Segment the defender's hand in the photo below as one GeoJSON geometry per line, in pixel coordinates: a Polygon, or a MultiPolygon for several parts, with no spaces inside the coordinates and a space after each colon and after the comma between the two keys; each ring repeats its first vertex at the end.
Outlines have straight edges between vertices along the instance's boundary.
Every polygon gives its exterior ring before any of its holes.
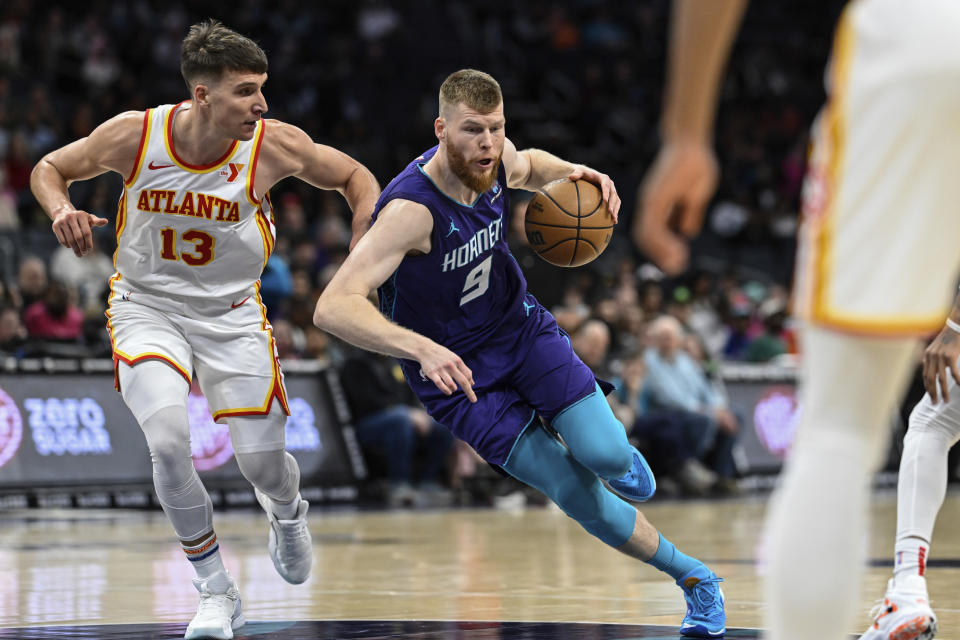
{"type": "Polygon", "coordinates": [[[718,178],[718,167],[713,151],[707,144],[692,141],[665,143],[641,184],[633,230],[634,243],[669,275],[678,274],[686,268],[689,258],[688,239],[698,234],[702,225],[705,207],[715,190],[718,178]]]}
{"type": "Polygon", "coordinates": [[[420,373],[423,377],[431,380],[446,395],[452,395],[458,388],[462,389],[471,403],[475,403],[477,399],[472,387],[474,383],[471,370],[467,367],[460,357],[441,345],[432,342],[428,349],[419,359],[421,367],[420,373]]]}
{"type": "Polygon", "coordinates": [[[924,386],[934,404],[938,403],[938,384],[944,402],[949,402],[948,381],[948,371],[955,381],[960,385],[960,373],[957,363],[960,352],[960,335],[949,328],[945,326],[935,339],[927,348],[924,353],[922,375],[924,386]]]}
{"type": "Polygon", "coordinates": [[[601,189],[603,202],[605,202],[610,213],[613,218],[615,224],[618,222],[618,213],[621,205],[621,201],[617,193],[616,188],[611,178],[607,175],[585,166],[580,165],[576,167],[572,173],[568,176],[569,180],[574,181],[579,179],[583,179],[596,185],[601,189]]]}
{"type": "Polygon", "coordinates": [[[93,247],[92,232],[92,227],[100,227],[108,224],[108,220],[86,212],[70,208],[63,208],[55,215],[52,225],[53,230],[60,244],[73,250],[77,257],[81,257],[89,252],[93,247]]]}

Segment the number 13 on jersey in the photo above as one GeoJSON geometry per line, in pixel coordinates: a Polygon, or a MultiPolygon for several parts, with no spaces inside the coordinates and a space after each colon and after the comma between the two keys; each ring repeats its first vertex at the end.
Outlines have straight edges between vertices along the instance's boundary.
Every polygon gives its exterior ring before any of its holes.
{"type": "Polygon", "coordinates": [[[194,229],[189,229],[181,234],[180,239],[186,243],[192,243],[192,251],[181,251],[178,255],[177,248],[177,237],[176,230],[172,228],[162,228],[161,233],[161,257],[166,260],[175,261],[182,259],[188,266],[199,266],[206,265],[214,259],[214,250],[216,242],[215,238],[206,232],[194,229]]]}

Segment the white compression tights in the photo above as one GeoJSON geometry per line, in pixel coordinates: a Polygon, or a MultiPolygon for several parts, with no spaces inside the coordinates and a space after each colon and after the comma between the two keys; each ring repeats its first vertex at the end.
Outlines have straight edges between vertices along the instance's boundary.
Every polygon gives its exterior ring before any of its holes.
{"type": "MultiPolygon", "coordinates": [[[[195,539],[212,530],[212,503],[193,466],[186,401],[189,388],[184,378],[171,367],[161,362],[147,361],[131,367],[121,363],[119,373],[124,400],[140,424],[146,438],[153,464],[154,486],[161,504],[179,538],[186,541],[195,539]]],[[[236,458],[241,471],[247,480],[277,502],[288,502],[297,497],[300,475],[296,460],[283,449],[283,433],[286,417],[275,401],[267,416],[228,418],[236,458]]]]}
{"type": "Polygon", "coordinates": [[[801,423],[780,486],[771,500],[766,530],[769,564],[765,587],[769,640],[841,640],[851,631],[859,603],[870,482],[879,458],[888,445],[890,415],[899,399],[915,355],[916,343],[913,339],[881,339],[850,336],[811,327],[805,332],[801,423]]]}
{"type": "Polygon", "coordinates": [[[945,496],[947,485],[948,450],[960,439],[960,389],[948,375],[951,402],[933,405],[926,394],[911,413],[908,432],[905,437],[898,482],[897,542],[912,537],[919,538],[929,545],[931,540],[936,518],[945,496]]]}
{"type": "Polygon", "coordinates": [[[156,361],[145,361],[131,368],[121,362],[119,366],[119,378],[124,399],[139,423],[147,441],[153,465],[154,486],[160,502],[180,540],[194,540],[212,530],[212,503],[194,467],[192,460],[186,399],[189,388],[184,378],[169,365],[156,361]]]}
{"type": "Polygon", "coordinates": [[[299,467],[294,457],[284,450],[284,436],[286,417],[279,402],[274,401],[269,413],[265,416],[232,417],[227,419],[238,464],[243,475],[248,481],[276,502],[290,502],[297,496],[300,479],[299,467]]]}

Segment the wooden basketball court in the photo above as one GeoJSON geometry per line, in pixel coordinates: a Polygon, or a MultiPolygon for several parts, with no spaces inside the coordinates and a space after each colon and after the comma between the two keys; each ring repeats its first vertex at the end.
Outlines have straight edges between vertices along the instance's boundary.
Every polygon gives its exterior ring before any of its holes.
{"type": "MultiPolygon", "coordinates": [[[[535,507],[522,510],[367,511],[317,508],[309,514],[315,549],[314,576],[303,586],[289,586],[275,572],[266,550],[267,524],[261,511],[235,510],[217,514],[215,522],[226,565],[240,585],[248,625],[238,632],[237,638],[456,638],[460,639],[569,638],[679,638],[677,627],[686,609],[680,591],[668,577],[602,545],[556,509],[535,507]]],[[[178,638],[194,613],[198,597],[190,582],[193,575],[162,512],[118,510],[7,510],[0,520],[0,638],[178,638]]],[[[758,552],[766,494],[760,497],[717,501],[663,501],[647,505],[644,512],[678,547],[706,561],[725,581],[729,638],[758,638],[764,612],[758,552]]],[[[960,541],[952,533],[960,524],[960,495],[950,494],[939,518],[927,577],[933,604],[940,617],[941,638],[951,638],[960,621],[955,595],[960,591],[960,541]]],[[[896,496],[890,491],[876,494],[861,617],[852,633],[865,629],[872,600],[881,596],[891,571],[896,496]]]]}

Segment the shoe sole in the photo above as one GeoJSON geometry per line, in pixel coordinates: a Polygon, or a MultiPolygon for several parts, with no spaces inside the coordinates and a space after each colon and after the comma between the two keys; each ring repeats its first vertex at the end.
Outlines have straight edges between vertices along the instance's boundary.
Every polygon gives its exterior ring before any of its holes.
{"type": "Polygon", "coordinates": [[[926,615],[921,615],[900,625],[888,635],[889,640],[932,640],[936,634],[937,628],[936,620],[926,615]]]}
{"type": "Polygon", "coordinates": [[[231,628],[235,631],[239,629],[244,626],[247,622],[245,615],[241,613],[237,616],[234,617],[231,623],[231,628]]]}
{"type": "MultiPolygon", "coordinates": [[[[221,628],[197,629],[195,628],[192,635],[188,635],[185,631],[184,640],[201,640],[205,638],[220,638],[219,634],[222,630],[221,628]]],[[[231,631],[236,631],[244,626],[247,622],[245,615],[241,612],[233,616],[231,620],[231,631]]],[[[233,638],[232,634],[226,638],[233,638]]]]}
{"type": "Polygon", "coordinates": [[[717,632],[711,632],[698,627],[697,628],[685,629],[681,629],[680,633],[683,637],[704,638],[721,638],[725,636],[725,629],[717,632]]]}

